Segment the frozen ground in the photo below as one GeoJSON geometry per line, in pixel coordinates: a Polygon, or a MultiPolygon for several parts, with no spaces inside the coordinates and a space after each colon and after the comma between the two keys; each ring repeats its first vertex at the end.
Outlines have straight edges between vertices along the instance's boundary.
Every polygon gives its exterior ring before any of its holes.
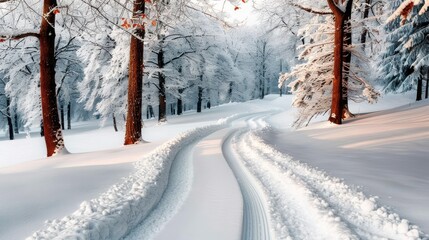
{"type": "Polygon", "coordinates": [[[6,239],[21,239],[34,233],[33,239],[79,237],[86,239],[155,239],[206,239],[412,239],[425,238],[425,232],[429,232],[428,180],[429,102],[407,105],[413,100],[408,96],[389,96],[376,105],[354,105],[352,111],[361,115],[342,126],[316,123],[305,129],[294,131],[290,129],[294,112],[290,107],[290,97],[269,96],[265,99],[242,104],[229,104],[198,115],[191,113],[170,119],[168,124],[159,126],[152,122],[146,124],[145,139],[152,143],[121,148],[122,136],[111,132],[109,128],[96,129],[93,124],[83,124],[67,134],[68,147],[72,154],[46,159],[33,160],[34,155],[24,155],[15,160],[12,152],[27,148],[39,149],[37,145],[28,148],[28,141],[41,141],[36,138],[0,142],[0,148],[6,152],[8,167],[0,168],[0,191],[10,193],[6,198],[0,198],[0,235],[6,239]],[[365,113],[405,105],[396,109],[367,114],[365,113]],[[45,219],[59,219],[48,222],[43,228],[45,219]],[[215,120],[232,116],[220,122],[215,120]]]}

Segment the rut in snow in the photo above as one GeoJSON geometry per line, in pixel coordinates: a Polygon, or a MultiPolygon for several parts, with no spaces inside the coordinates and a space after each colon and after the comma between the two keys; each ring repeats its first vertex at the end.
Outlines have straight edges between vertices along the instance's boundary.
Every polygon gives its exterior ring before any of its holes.
{"type": "Polygon", "coordinates": [[[244,129],[240,132],[236,131],[228,140],[228,146],[233,149],[234,155],[252,174],[264,191],[269,206],[272,221],[271,226],[276,235],[276,239],[401,239],[418,239],[423,235],[416,226],[411,226],[407,220],[403,220],[396,214],[391,212],[385,207],[378,207],[374,198],[368,198],[362,193],[351,188],[339,179],[331,177],[324,173],[279,152],[270,146],[264,143],[260,136],[262,129],[267,129],[267,125],[261,117],[252,119],[247,123],[253,130],[244,129]]]}
{"type": "Polygon", "coordinates": [[[224,156],[233,172],[239,184],[243,198],[243,216],[242,235],[241,239],[244,240],[256,239],[265,240],[274,239],[271,235],[267,213],[268,213],[263,196],[262,191],[259,186],[255,185],[255,179],[237,159],[236,155],[231,147],[231,140],[235,132],[234,132],[227,137],[222,146],[222,149],[224,156]]]}

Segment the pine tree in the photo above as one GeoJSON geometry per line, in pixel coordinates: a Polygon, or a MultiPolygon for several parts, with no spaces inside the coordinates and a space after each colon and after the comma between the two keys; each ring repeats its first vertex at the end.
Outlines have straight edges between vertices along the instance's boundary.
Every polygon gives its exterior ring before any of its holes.
{"type": "Polygon", "coordinates": [[[384,87],[384,92],[405,92],[417,89],[416,100],[422,100],[422,78],[426,75],[429,62],[429,44],[426,37],[429,32],[429,14],[417,14],[420,9],[425,9],[425,5],[422,3],[416,6],[404,4],[410,1],[395,0],[390,3],[389,8],[391,9],[392,15],[385,27],[388,34],[387,39],[387,46],[380,61],[379,80],[384,87]],[[407,17],[411,18],[407,22],[407,17]],[[401,19],[396,17],[400,15],[401,19]]]}

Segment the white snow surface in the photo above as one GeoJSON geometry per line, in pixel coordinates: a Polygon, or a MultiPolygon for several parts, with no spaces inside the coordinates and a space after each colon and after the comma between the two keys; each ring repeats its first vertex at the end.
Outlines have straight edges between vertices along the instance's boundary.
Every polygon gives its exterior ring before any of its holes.
{"type": "Polygon", "coordinates": [[[6,157],[1,160],[7,166],[0,169],[0,239],[67,239],[231,239],[429,239],[429,188],[429,160],[429,102],[412,103],[411,96],[388,95],[377,105],[352,105],[350,109],[359,115],[340,126],[319,122],[299,130],[289,129],[296,111],[290,108],[291,98],[272,96],[242,104],[229,104],[198,114],[190,112],[180,117],[173,117],[168,124],[159,126],[150,120],[144,129],[145,139],[153,142],[129,147],[120,147],[122,140],[120,132],[115,137],[104,128],[95,130],[85,122],[67,135],[69,154],[48,159],[41,159],[44,153],[39,138],[22,138],[14,142],[0,141],[0,148],[6,157]],[[28,146],[29,151],[36,150],[37,154],[22,153],[29,141],[39,145],[28,146]],[[14,151],[20,156],[14,160],[14,151]]]}

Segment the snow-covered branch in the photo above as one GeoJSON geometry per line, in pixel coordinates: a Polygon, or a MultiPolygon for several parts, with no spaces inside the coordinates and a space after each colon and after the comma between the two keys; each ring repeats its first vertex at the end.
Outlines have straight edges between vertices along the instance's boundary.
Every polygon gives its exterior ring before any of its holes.
{"type": "Polygon", "coordinates": [[[291,3],[291,5],[307,12],[315,14],[324,15],[331,15],[333,14],[332,11],[328,11],[321,9],[315,9],[311,7],[302,5],[295,3],[291,3]]]}

